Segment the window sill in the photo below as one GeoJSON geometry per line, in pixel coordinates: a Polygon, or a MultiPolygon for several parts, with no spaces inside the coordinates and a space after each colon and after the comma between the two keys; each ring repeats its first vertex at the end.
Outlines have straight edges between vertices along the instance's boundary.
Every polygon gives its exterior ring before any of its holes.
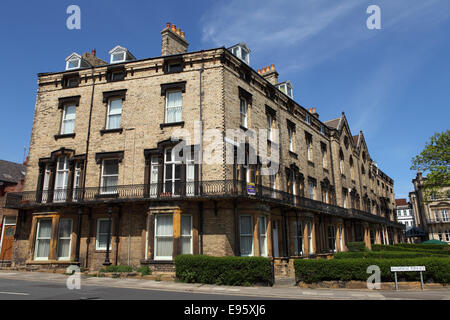
{"type": "Polygon", "coordinates": [[[118,133],[122,134],[123,132],[123,128],[119,128],[117,129],[105,129],[100,131],[100,133],[103,137],[104,134],[117,133],[118,133]]]}
{"type": "Polygon", "coordinates": [[[76,134],[74,133],[70,134],[64,134],[56,135],[54,136],[55,140],[63,139],[68,138],[73,138],[71,139],[75,138],[76,134]]]}
{"type": "Polygon", "coordinates": [[[292,151],[289,151],[290,156],[294,157],[294,158],[298,159],[298,154],[292,151]]]}
{"type": "Polygon", "coordinates": [[[315,165],[312,161],[308,160],[308,165],[312,167],[315,167],[315,165]]]}
{"type": "Polygon", "coordinates": [[[160,124],[160,128],[163,129],[167,127],[174,127],[179,126],[183,128],[184,128],[185,122],[183,121],[179,122],[167,123],[164,123],[160,124]]]}

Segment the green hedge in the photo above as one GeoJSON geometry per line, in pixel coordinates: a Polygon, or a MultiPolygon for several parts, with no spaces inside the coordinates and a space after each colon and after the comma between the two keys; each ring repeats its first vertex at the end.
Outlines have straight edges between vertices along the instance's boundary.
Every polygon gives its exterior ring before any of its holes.
{"type": "Polygon", "coordinates": [[[246,286],[261,282],[271,284],[272,282],[272,269],[270,259],[259,257],[219,257],[184,255],[180,255],[175,258],[175,265],[176,277],[183,282],[212,284],[223,285],[244,285],[246,286]]]}
{"type": "Polygon", "coordinates": [[[99,270],[99,272],[104,273],[118,273],[133,272],[133,268],[131,266],[121,265],[116,266],[114,265],[110,265],[112,266],[103,267],[103,268],[99,270]]]}
{"type": "Polygon", "coordinates": [[[334,255],[334,259],[352,259],[359,258],[390,259],[411,258],[430,257],[440,257],[445,258],[449,256],[442,254],[438,254],[426,252],[412,251],[369,251],[367,252],[339,252],[334,255]]]}
{"type": "Polygon", "coordinates": [[[364,242],[349,242],[347,245],[348,250],[351,252],[362,252],[367,250],[367,249],[364,242]]]}
{"type": "MultiPolygon", "coordinates": [[[[427,271],[423,273],[425,282],[445,283],[446,284],[450,283],[450,258],[426,258],[404,259],[367,259],[361,258],[359,259],[349,259],[311,260],[303,259],[295,260],[294,263],[297,280],[307,283],[314,283],[322,281],[348,281],[353,280],[366,281],[370,275],[366,272],[368,267],[372,265],[376,265],[380,267],[381,273],[381,282],[394,282],[394,273],[390,272],[390,266],[426,266],[427,271]]],[[[412,281],[420,281],[420,274],[417,272],[398,273],[399,280],[412,281]]]]}
{"type": "Polygon", "coordinates": [[[375,244],[377,245],[372,245],[372,251],[384,251],[407,252],[418,252],[427,253],[435,255],[445,255],[450,256],[450,250],[445,247],[445,246],[440,249],[439,248],[435,249],[428,249],[428,246],[436,246],[434,245],[424,245],[424,247],[421,247],[421,245],[411,246],[412,247],[407,246],[397,245],[385,245],[375,244]]]}

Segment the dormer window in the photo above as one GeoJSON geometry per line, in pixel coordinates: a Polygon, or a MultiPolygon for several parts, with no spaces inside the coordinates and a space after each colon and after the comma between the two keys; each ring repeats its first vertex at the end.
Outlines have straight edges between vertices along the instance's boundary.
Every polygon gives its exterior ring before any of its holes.
{"type": "Polygon", "coordinates": [[[293,92],[292,83],[291,85],[290,81],[286,81],[288,82],[284,82],[277,85],[277,88],[282,92],[288,96],[292,99],[293,99],[293,92]]]}
{"type": "Polygon", "coordinates": [[[118,63],[126,62],[129,61],[136,60],[136,59],[126,48],[119,46],[117,46],[109,52],[110,56],[111,56],[110,61],[111,64],[118,63]]]}
{"type": "Polygon", "coordinates": [[[90,67],[90,64],[85,60],[78,54],[77,53],[73,53],[68,57],[66,59],[66,70],[73,70],[77,69],[90,67]]]}
{"type": "Polygon", "coordinates": [[[240,43],[228,49],[234,54],[232,55],[234,55],[243,61],[247,64],[250,65],[250,50],[245,43],[240,43]]]}

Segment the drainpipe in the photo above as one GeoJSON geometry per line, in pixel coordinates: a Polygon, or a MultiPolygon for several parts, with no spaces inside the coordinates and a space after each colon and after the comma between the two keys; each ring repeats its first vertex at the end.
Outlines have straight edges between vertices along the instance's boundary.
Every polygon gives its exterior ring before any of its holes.
{"type": "Polygon", "coordinates": [[[199,245],[200,249],[199,251],[200,255],[203,255],[203,202],[199,202],[199,245]]]}
{"type": "Polygon", "coordinates": [[[95,84],[94,67],[92,67],[91,70],[92,85],[91,96],[90,110],[89,114],[88,129],[86,141],[86,147],[85,156],[86,158],[84,166],[83,183],[83,194],[82,199],[84,199],[85,192],[86,186],[87,166],[88,160],[88,156],[90,140],[90,136],[92,119],[93,108],[94,100],[95,84]]]}
{"type": "Polygon", "coordinates": [[[81,238],[82,220],[83,208],[79,207],[81,208],[78,208],[78,218],[77,233],[76,246],[74,263],[77,264],[80,262],[80,246],[81,238]]]}

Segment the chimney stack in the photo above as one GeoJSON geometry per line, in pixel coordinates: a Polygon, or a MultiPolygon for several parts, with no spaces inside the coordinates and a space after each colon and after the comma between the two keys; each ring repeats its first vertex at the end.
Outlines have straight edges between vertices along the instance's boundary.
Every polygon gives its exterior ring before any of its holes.
{"type": "Polygon", "coordinates": [[[92,55],[95,56],[96,56],[96,49],[93,49],[92,51],[92,55]]]}
{"type": "Polygon", "coordinates": [[[175,24],[168,22],[165,27],[161,32],[162,38],[161,55],[163,56],[183,53],[187,52],[189,44],[185,38],[185,32],[178,28],[177,28],[175,24]]]}
{"type": "Polygon", "coordinates": [[[272,84],[274,85],[278,84],[278,77],[279,75],[275,68],[274,64],[271,64],[271,66],[264,67],[260,70],[258,70],[258,74],[259,74],[267,80],[272,84]]]}
{"type": "Polygon", "coordinates": [[[312,111],[313,116],[318,119],[319,119],[319,114],[316,112],[316,108],[313,108],[312,111]]]}

